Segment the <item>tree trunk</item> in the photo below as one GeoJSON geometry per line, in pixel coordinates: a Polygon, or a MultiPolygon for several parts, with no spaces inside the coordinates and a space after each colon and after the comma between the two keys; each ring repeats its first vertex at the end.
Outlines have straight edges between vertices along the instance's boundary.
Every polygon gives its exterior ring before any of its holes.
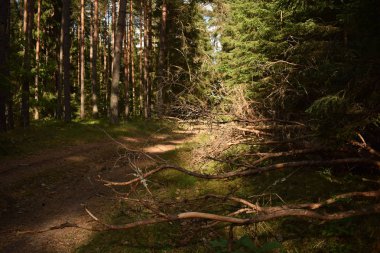
{"type": "Polygon", "coordinates": [[[78,49],[77,62],[77,67],[76,71],[77,75],[76,89],[74,90],[76,91],[75,98],[76,99],[77,99],[79,95],[80,98],[80,92],[78,92],[78,88],[80,91],[81,77],[81,72],[80,74],[81,66],[80,50],[81,42],[80,40],[81,36],[81,29],[80,25],[81,21],[80,18],[81,20],[80,14],[78,18],[77,29],[77,45],[78,49]]]}
{"type": "Polygon", "coordinates": [[[7,131],[6,112],[6,106],[8,94],[10,94],[10,86],[6,79],[9,75],[9,66],[8,61],[9,57],[10,29],[10,22],[9,18],[10,8],[10,4],[9,0],[4,0],[0,6],[0,79],[2,83],[0,85],[0,132],[7,131]]]}
{"type": "MultiPolygon", "coordinates": [[[[115,49],[116,31],[116,22],[117,18],[116,13],[116,0],[112,0],[112,24],[111,28],[112,32],[112,54],[111,52],[112,57],[115,55],[115,49]]],[[[113,72],[113,59],[112,59],[111,72],[112,74],[113,72]]]]}
{"type": "Polygon", "coordinates": [[[159,57],[157,67],[157,74],[156,78],[157,86],[157,111],[160,117],[161,115],[162,117],[163,109],[163,103],[164,81],[164,71],[165,67],[166,49],[166,34],[167,12],[167,7],[166,0],[163,0],[162,7],[162,12],[160,29],[159,50],[159,57]]]}
{"type": "Polygon", "coordinates": [[[124,75],[125,103],[125,117],[127,120],[130,116],[130,79],[129,74],[130,76],[129,67],[129,61],[130,63],[129,55],[130,57],[129,50],[130,52],[129,44],[130,46],[129,39],[130,41],[129,34],[129,26],[128,24],[124,37],[124,75]]]}
{"type": "Polygon", "coordinates": [[[81,0],[81,15],[80,36],[80,118],[83,119],[85,118],[85,0],[81,0]]]}
{"type": "Polygon", "coordinates": [[[93,105],[92,114],[94,118],[98,118],[98,82],[97,69],[98,47],[98,26],[99,28],[98,23],[99,22],[98,15],[98,0],[94,0],[94,6],[93,21],[92,26],[93,24],[92,45],[92,73],[91,77],[92,87],[92,101],[93,105]]]}
{"type": "Polygon", "coordinates": [[[71,0],[63,0],[62,17],[62,24],[61,24],[63,31],[63,76],[64,98],[64,106],[65,110],[64,119],[65,122],[70,122],[71,120],[70,94],[70,43],[71,45],[70,36],[70,8],[71,0]]]}
{"type": "Polygon", "coordinates": [[[130,61],[129,70],[129,79],[132,91],[132,97],[130,113],[131,111],[131,114],[134,110],[134,106],[135,100],[137,96],[135,94],[136,90],[135,89],[134,70],[134,46],[133,27],[133,0],[130,0],[129,5],[130,14],[129,19],[129,28],[128,32],[129,38],[128,44],[129,43],[128,49],[129,47],[129,57],[130,61]]]}
{"type": "Polygon", "coordinates": [[[139,47],[140,53],[140,61],[139,65],[140,77],[140,115],[144,117],[145,109],[145,88],[144,77],[143,60],[144,56],[143,43],[143,25],[144,21],[143,12],[143,1],[144,0],[140,1],[140,19],[139,17],[140,24],[139,31],[140,49],[139,47]]]}
{"type": "Polygon", "coordinates": [[[149,15],[148,11],[149,7],[148,0],[144,0],[143,2],[144,8],[144,85],[145,89],[144,90],[145,104],[144,117],[149,119],[150,115],[150,85],[149,66],[150,62],[149,61],[149,57],[150,53],[149,48],[149,15]]]}
{"type": "MultiPolygon", "coordinates": [[[[93,64],[93,37],[94,25],[93,27],[94,19],[94,5],[93,1],[90,1],[90,22],[89,27],[90,25],[89,43],[89,72],[91,84],[91,97],[92,95],[92,89],[93,91],[92,84],[92,80],[93,72],[92,74],[93,64]]],[[[92,96],[91,98],[91,105],[92,103],[92,96]]]]}
{"type": "Polygon", "coordinates": [[[119,119],[118,118],[119,112],[118,110],[119,92],[120,68],[121,57],[122,51],[122,44],[123,34],[125,29],[126,9],[126,1],[120,1],[118,21],[117,26],[115,42],[115,47],[113,61],[112,81],[111,88],[111,99],[110,104],[111,112],[111,116],[110,120],[112,124],[117,124],[119,119]]]}
{"type": "Polygon", "coordinates": [[[36,55],[36,66],[35,85],[34,96],[36,104],[34,107],[34,119],[37,120],[40,118],[38,106],[39,98],[39,79],[40,59],[40,32],[41,12],[41,1],[43,0],[38,0],[37,15],[37,26],[36,43],[36,47],[35,51],[36,55]]]}
{"type": "MultiPolygon", "coordinates": [[[[9,1],[5,1],[3,6],[4,16],[2,12],[0,15],[0,20],[8,18],[6,24],[7,24],[4,28],[5,36],[0,36],[0,41],[4,38],[4,46],[1,46],[0,52],[3,48],[5,55],[5,60],[0,62],[0,66],[3,61],[5,67],[4,72],[5,76],[9,76],[9,64],[6,63],[9,61],[10,46],[10,42],[15,36],[14,32],[16,27],[11,23],[13,23],[11,17],[12,6],[15,6],[16,2],[13,0],[9,1]],[[5,13],[5,11],[7,8],[9,12],[5,13]],[[8,27],[8,30],[5,28],[8,27]]],[[[5,104],[6,102],[7,129],[14,129],[14,117],[13,110],[14,106],[13,97],[13,92],[12,85],[8,84],[10,85],[6,87],[7,91],[5,94],[6,99],[5,104]]]]}
{"type": "Polygon", "coordinates": [[[62,105],[62,100],[63,72],[63,53],[64,33],[64,26],[63,28],[64,20],[63,9],[62,7],[61,20],[61,25],[59,43],[59,55],[58,64],[59,68],[56,83],[57,81],[57,119],[62,119],[63,108],[62,105]]]}
{"type": "Polygon", "coordinates": [[[29,110],[29,102],[30,90],[29,92],[30,84],[31,64],[30,59],[31,61],[30,53],[32,38],[33,14],[34,0],[24,0],[24,27],[23,29],[25,42],[24,47],[24,57],[23,61],[24,68],[22,88],[22,98],[21,111],[22,127],[28,127],[30,123],[29,110]]]}
{"type": "Polygon", "coordinates": [[[151,117],[152,99],[152,77],[154,60],[153,55],[153,43],[152,24],[152,15],[153,17],[152,8],[152,0],[148,0],[148,53],[149,51],[148,57],[149,61],[148,70],[148,84],[149,82],[148,89],[148,107],[149,105],[148,115],[149,119],[151,117]]]}
{"type": "Polygon", "coordinates": [[[105,72],[106,80],[105,87],[106,91],[105,98],[106,114],[108,118],[110,115],[110,106],[109,108],[110,102],[110,80],[109,80],[112,73],[111,72],[111,41],[109,38],[109,34],[112,34],[112,30],[110,33],[108,32],[109,24],[108,22],[111,16],[110,13],[110,8],[106,8],[105,13],[106,11],[105,16],[107,17],[105,21],[106,27],[105,25],[104,33],[105,47],[104,49],[106,65],[105,69],[106,73],[105,72]]]}

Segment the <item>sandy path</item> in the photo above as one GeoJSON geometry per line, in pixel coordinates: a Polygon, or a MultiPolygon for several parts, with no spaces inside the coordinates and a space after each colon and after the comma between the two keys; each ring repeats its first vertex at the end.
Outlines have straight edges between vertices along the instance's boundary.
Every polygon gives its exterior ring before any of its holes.
{"type": "MultiPolygon", "coordinates": [[[[83,230],[68,228],[40,233],[18,233],[18,231],[40,230],[68,222],[80,224],[86,224],[93,221],[85,214],[83,208],[84,203],[92,210],[104,217],[109,217],[118,202],[113,199],[113,193],[99,182],[95,180],[98,174],[109,179],[119,180],[131,170],[124,166],[113,166],[117,157],[117,145],[112,140],[70,147],[57,148],[16,159],[0,160],[0,252],[10,252],[14,253],[23,252],[70,252],[90,238],[91,232],[83,230]]],[[[143,142],[146,152],[161,154],[174,149],[189,138],[189,134],[182,134],[158,135],[148,140],[142,139],[121,138],[120,141],[133,148],[137,147],[143,142]]]]}

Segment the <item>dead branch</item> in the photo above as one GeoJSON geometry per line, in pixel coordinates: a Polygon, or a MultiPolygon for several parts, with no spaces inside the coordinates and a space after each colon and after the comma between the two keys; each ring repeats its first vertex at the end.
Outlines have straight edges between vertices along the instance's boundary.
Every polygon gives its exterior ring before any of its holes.
{"type": "MultiPolygon", "coordinates": [[[[235,225],[246,225],[286,217],[294,217],[307,218],[328,221],[337,220],[357,216],[376,214],[380,213],[380,204],[376,204],[363,208],[333,213],[322,213],[311,211],[326,205],[332,204],[341,199],[356,197],[380,197],[380,191],[370,191],[366,192],[354,192],[342,194],[318,203],[314,203],[294,205],[287,205],[271,207],[261,207],[250,202],[244,199],[231,196],[223,196],[210,194],[203,197],[204,199],[213,198],[228,200],[240,203],[248,207],[236,211],[228,215],[222,215],[200,212],[187,212],[171,215],[153,212],[160,217],[137,221],[122,225],[114,225],[104,222],[98,218],[90,211],[85,206],[85,210],[92,219],[102,225],[105,228],[99,228],[83,226],[75,223],[66,222],[43,230],[15,231],[19,234],[36,233],[42,233],[54,230],[58,230],[68,228],[74,228],[92,231],[125,230],[131,229],[137,227],[181,220],[194,219],[208,220],[213,222],[206,227],[213,226],[221,222],[228,223],[235,225]],[[240,218],[232,217],[243,213],[250,214],[251,212],[252,217],[246,218],[240,218]]],[[[138,201],[146,206],[148,202],[144,201],[138,201]]]]}
{"type": "Polygon", "coordinates": [[[248,123],[255,124],[259,123],[272,122],[286,124],[293,125],[297,125],[301,126],[306,127],[306,125],[300,122],[295,121],[291,121],[276,119],[263,118],[254,120],[252,120],[237,118],[239,119],[235,119],[227,121],[217,121],[212,123],[222,124],[226,124],[234,122],[243,123],[248,123]]]}
{"type": "Polygon", "coordinates": [[[297,143],[310,138],[317,137],[317,135],[304,135],[306,136],[302,136],[290,139],[283,140],[277,141],[279,140],[273,140],[257,142],[257,140],[252,138],[247,138],[232,142],[227,143],[227,145],[231,146],[236,145],[241,145],[239,144],[245,145],[249,145],[253,146],[258,145],[256,146],[275,145],[280,145],[292,143],[297,143]]]}
{"type": "Polygon", "coordinates": [[[172,165],[163,165],[156,168],[144,174],[137,178],[130,180],[126,182],[114,182],[100,179],[100,181],[104,182],[106,186],[126,186],[136,182],[140,182],[148,177],[161,171],[170,169],[175,170],[194,177],[206,179],[226,179],[254,175],[279,169],[305,167],[328,166],[346,164],[365,164],[372,165],[380,169],[380,161],[361,158],[346,158],[344,159],[325,160],[311,161],[303,161],[291,162],[279,163],[267,166],[261,167],[251,167],[246,170],[240,171],[235,171],[219,174],[204,174],[188,170],[184,168],[178,166],[172,165]]]}
{"type": "Polygon", "coordinates": [[[359,133],[357,133],[358,136],[362,142],[363,143],[360,143],[356,141],[351,141],[351,144],[355,146],[357,146],[363,149],[368,151],[371,155],[378,157],[380,157],[380,152],[376,150],[369,145],[368,145],[363,136],[359,133]]]}
{"type": "Polygon", "coordinates": [[[272,67],[273,65],[280,64],[284,64],[296,67],[301,67],[302,65],[286,61],[282,60],[277,60],[279,61],[271,62],[269,62],[263,66],[266,67],[272,67]]]}
{"type": "Polygon", "coordinates": [[[284,157],[293,156],[304,154],[309,154],[324,151],[326,151],[326,149],[315,148],[313,149],[308,149],[294,150],[287,152],[267,153],[263,153],[247,154],[246,157],[247,155],[254,156],[262,156],[262,157],[252,163],[251,162],[251,167],[254,166],[255,166],[263,162],[272,158],[284,157]]]}
{"type": "Polygon", "coordinates": [[[333,197],[322,202],[317,203],[313,203],[294,205],[283,206],[283,208],[306,208],[314,210],[323,207],[323,206],[332,204],[340,200],[355,197],[379,198],[380,196],[380,190],[376,191],[360,192],[353,192],[341,194],[333,197]]]}
{"type": "Polygon", "coordinates": [[[246,132],[253,133],[257,135],[258,136],[262,136],[260,135],[267,136],[272,136],[272,134],[262,131],[252,128],[245,128],[236,126],[233,128],[244,132],[246,132]]]}
{"type": "Polygon", "coordinates": [[[104,230],[126,230],[142,226],[150,225],[167,222],[190,219],[199,219],[223,222],[239,225],[246,225],[280,218],[287,217],[299,217],[308,218],[326,221],[338,220],[351,217],[380,213],[380,204],[375,204],[368,207],[359,209],[339,212],[328,214],[323,214],[313,211],[302,209],[280,209],[271,213],[260,213],[248,218],[237,218],[221,215],[198,212],[186,212],[174,215],[169,215],[165,218],[153,218],[129,223],[122,225],[116,225],[108,224],[99,220],[96,216],[91,213],[90,211],[86,210],[89,215],[96,221],[103,225],[106,229],[104,230]]]}

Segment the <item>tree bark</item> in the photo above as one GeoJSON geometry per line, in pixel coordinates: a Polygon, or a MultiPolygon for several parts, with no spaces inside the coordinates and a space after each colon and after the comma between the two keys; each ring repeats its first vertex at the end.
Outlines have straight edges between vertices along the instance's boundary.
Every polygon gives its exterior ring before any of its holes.
{"type": "Polygon", "coordinates": [[[147,102],[149,107],[148,112],[148,116],[150,119],[151,115],[152,103],[152,84],[153,86],[152,80],[153,66],[154,62],[153,51],[153,41],[152,20],[153,16],[152,9],[152,0],[148,0],[148,21],[147,19],[148,25],[148,52],[149,52],[148,56],[149,60],[148,71],[148,84],[149,82],[148,89],[148,100],[147,102]]]}
{"type": "MultiPolygon", "coordinates": [[[[91,86],[91,97],[92,95],[92,80],[93,72],[92,74],[93,64],[93,35],[94,25],[93,27],[94,19],[94,5],[93,1],[90,1],[90,22],[89,26],[90,30],[89,39],[89,71],[91,86]]],[[[92,96],[91,98],[91,105],[92,103],[92,96]]]]}
{"type": "Polygon", "coordinates": [[[139,21],[140,25],[139,30],[139,40],[140,46],[139,50],[140,60],[139,64],[140,78],[140,116],[144,116],[146,102],[145,104],[145,90],[144,75],[143,62],[144,58],[143,41],[143,32],[144,28],[143,25],[144,21],[143,12],[143,1],[144,0],[140,1],[140,14],[139,21]]]}
{"type": "Polygon", "coordinates": [[[63,54],[64,34],[64,26],[63,28],[64,20],[63,9],[62,7],[61,20],[61,25],[59,43],[59,53],[58,64],[59,68],[56,83],[57,81],[57,119],[62,119],[63,110],[62,103],[62,97],[63,77],[63,54]]]}
{"type": "Polygon", "coordinates": [[[85,0],[81,0],[81,16],[80,37],[80,118],[83,119],[85,118],[85,0]]]}
{"type": "Polygon", "coordinates": [[[117,124],[119,121],[118,117],[119,113],[118,107],[119,97],[119,90],[120,70],[120,66],[122,50],[122,46],[123,34],[125,29],[126,9],[126,1],[120,1],[118,21],[117,26],[115,42],[115,47],[113,61],[112,81],[111,88],[111,99],[110,104],[111,114],[110,120],[111,124],[117,124]]]}
{"type": "MultiPolygon", "coordinates": [[[[78,96],[80,99],[80,93],[81,75],[80,71],[81,69],[80,47],[81,45],[81,26],[80,28],[81,18],[79,14],[78,18],[77,29],[77,45],[78,49],[77,62],[77,67],[76,72],[77,76],[76,87],[76,92],[75,96],[77,100],[78,96]],[[79,93],[78,91],[77,89],[79,89],[79,93]]],[[[80,4],[79,2],[79,6],[80,8],[80,4]]]]}
{"type": "Polygon", "coordinates": [[[0,88],[0,132],[4,132],[7,130],[6,113],[6,108],[7,98],[10,93],[10,86],[8,83],[7,79],[9,75],[8,58],[9,60],[10,26],[10,21],[9,17],[10,9],[10,4],[9,0],[4,0],[0,6],[0,81],[1,79],[0,88]]]}
{"type": "MultiPolygon", "coordinates": [[[[9,61],[10,47],[10,41],[15,37],[14,32],[14,28],[13,24],[11,17],[12,6],[15,6],[15,0],[6,1],[3,6],[4,15],[0,13],[0,20],[6,21],[5,26],[3,31],[5,34],[4,36],[0,36],[0,42],[3,38],[4,42],[4,48],[2,45],[0,50],[4,50],[5,55],[3,56],[5,57],[3,61],[0,61],[4,63],[5,69],[1,70],[0,71],[4,71],[6,77],[9,76],[9,64],[6,63],[9,61]],[[8,12],[6,14],[5,12],[8,8],[8,12]]],[[[12,86],[9,82],[6,88],[5,96],[6,118],[6,129],[14,129],[14,118],[13,109],[14,105],[13,98],[13,91],[12,86]]]]}
{"type": "Polygon", "coordinates": [[[129,75],[130,81],[129,79],[132,91],[132,96],[131,107],[130,111],[131,113],[133,112],[135,107],[134,104],[137,96],[136,95],[135,83],[134,74],[134,38],[133,33],[134,35],[133,26],[133,0],[130,0],[129,5],[130,14],[129,19],[129,28],[128,32],[129,36],[129,42],[128,40],[129,46],[129,55],[130,63],[129,68],[130,77],[129,75]]]}
{"type": "Polygon", "coordinates": [[[40,32],[41,12],[41,1],[43,0],[38,0],[37,15],[37,26],[36,43],[36,47],[35,51],[36,55],[36,73],[35,77],[34,96],[36,104],[34,107],[34,119],[37,120],[40,118],[38,106],[39,98],[39,80],[40,60],[40,32]]]}
{"type": "Polygon", "coordinates": [[[91,77],[92,87],[92,105],[93,103],[92,114],[95,119],[96,118],[98,117],[98,80],[97,69],[98,47],[98,33],[99,29],[98,22],[99,24],[98,11],[98,0],[94,0],[94,6],[93,21],[92,25],[93,27],[92,32],[93,30],[92,39],[92,73],[91,77]]]}
{"type": "Polygon", "coordinates": [[[124,81],[125,101],[125,117],[127,120],[130,116],[130,79],[129,74],[130,76],[129,68],[130,56],[129,52],[130,50],[129,45],[130,47],[129,39],[130,41],[129,34],[129,23],[128,25],[125,32],[124,39],[125,37],[124,44],[124,81]]]}
{"type": "Polygon", "coordinates": [[[30,89],[31,64],[31,60],[30,53],[32,38],[33,14],[34,0],[24,0],[24,27],[23,29],[25,42],[24,45],[24,52],[23,67],[24,65],[23,73],[22,94],[21,113],[22,127],[28,127],[30,123],[29,108],[30,108],[29,101],[30,94],[29,87],[30,89]]]}
{"type": "MultiPolygon", "coordinates": [[[[116,0],[112,0],[112,23],[111,27],[112,33],[112,48],[111,53],[112,57],[115,55],[115,50],[116,32],[116,22],[117,18],[116,13],[117,15],[116,8],[116,0]]],[[[113,72],[113,59],[112,60],[111,71],[111,75],[113,72]]]]}
{"type": "Polygon", "coordinates": [[[105,96],[103,97],[104,101],[105,109],[104,107],[106,113],[108,110],[108,96],[109,84],[108,86],[109,81],[108,62],[108,47],[109,45],[108,40],[109,42],[108,35],[108,17],[109,19],[108,12],[108,0],[104,9],[104,13],[105,21],[103,29],[103,56],[103,83],[105,90],[105,96]]]}
{"type": "Polygon", "coordinates": [[[149,57],[150,53],[149,48],[149,12],[148,14],[149,7],[148,0],[144,0],[143,2],[144,10],[144,85],[145,90],[144,88],[145,106],[144,115],[145,119],[150,117],[150,85],[149,66],[150,62],[149,61],[149,57]]]}
{"type": "MultiPolygon", "coordinates": [[[[108,22],[110,15],[111,17],[109,8],[107,7],[104,14],[106,17],[104,31],[104,59],[105,63],[104,65],[105,83],[104,83],[106,91],[105,98],[105,103],[106,109],[105,107],[107,117],[109,117],[110,113],[109,112],[110,96],[111,92],[110,82],[111,70],[111,41],[109,38],[109,34],[112,34],[112,30],[110,33],[108,32],[109,24],[108,22]]],[[[108,6],[108,2],[107,5],[108,6]]]]}
{"type": "Polygon", "coordinates": [[[156,79],[157,85],[157,111],[159,116],[162,116],[163,112],[163,103],[164,81],[164,71],[165,67],[166,49],[166,34],[167,12],[167,7],[166,0],[163,0],[162,7],[162,12],[160,29],[159,50],[159,57],[157,67],[157,75],[156,79]]]}
{"type": "Polygon", "coordinates": [[[65,111],[64,116],[64,122],[71,122],[71,117],[70,94],[70,84],[71,86],[70,77],[70,46],[71,42],[70,37],[70,10],[71,0],[63,0],[62,14],[62,18],[63,40],[63,76],[64,98],[64,107],[65,111]]]}

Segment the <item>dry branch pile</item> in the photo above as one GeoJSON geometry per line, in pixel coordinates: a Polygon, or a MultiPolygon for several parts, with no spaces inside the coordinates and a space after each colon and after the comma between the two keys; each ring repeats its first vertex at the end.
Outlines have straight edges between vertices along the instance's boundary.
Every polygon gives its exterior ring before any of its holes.
{"type": "MultiPolygon", "coordinates": [[[[380,169],[380,153],[368,145],[362,136],[358,133],[358,140],[338,148],[328,147],[319,143],[317,137],[302,123],[289,121],[269,119],[256,119],[252,120],[237,119],[230,121],[213,121],[212,126],[214,137],[210,142],[195,151],[197,168],[201,168],[211,160],[220,164],[220,173],[204,173],[202,169],[192,170],[156,160],[156,166],[144,172],[140,169],[136,169],[135,177],[126,181],[114,182],[100,179],[105,185],[114,189],[123,200],[139,204],[142,209],[147,211],[148,218],[122,225],[112,225],[101,221],[87,209],[88,214],[97,221],[107,230],[125,230],[135,227],[159,223],[183,220],[203,220],[202,229],[210,228],[220,223],[239,225],[245,225],[291,216],[307,218],[326,221],[337,220],[349,217],[380,213],[379,190],[350,192],[334,196],[328,199],[314,203],[305,203],[293,205],[263,206],[243,198],[235,197],[231,194],[226,196],[210,195],[169,203],[160,201],[149,189],[146,182],[155,174],[165,170],[175,170],[193,177],[209,180],[228,180],[238,177],[246,177],[277,170],[298,168],[303,169],[318,168],[323,166],[340,167],[346,168],[356,166],[363,168],[380,169]],[[352,209],[327,212],[328,207],[343,199],[372,199],[367,206],[358,206],[352,209]],[[203,207],[208,205],[219,206],[219,213],[212,213],[200,209],[187,210],[194,201],[201,201],[203,207]],[[133,199],[129,197],[137,189],[139,184],[143,184],[149,193],[142,198],[133,199]],[[129,187],[129,192],[125,194],[118,191],[120,187],[129,187]],[[232,148],[247,146],[247,148],[232,152],[227,152],[232,148]],[[228,203],[234,208],[222,208],[228,203]],[[184,202],[187,208],[183,208],[184,202]]],[[[140,152],[140,157],[149,155],[140,152]]]]}

